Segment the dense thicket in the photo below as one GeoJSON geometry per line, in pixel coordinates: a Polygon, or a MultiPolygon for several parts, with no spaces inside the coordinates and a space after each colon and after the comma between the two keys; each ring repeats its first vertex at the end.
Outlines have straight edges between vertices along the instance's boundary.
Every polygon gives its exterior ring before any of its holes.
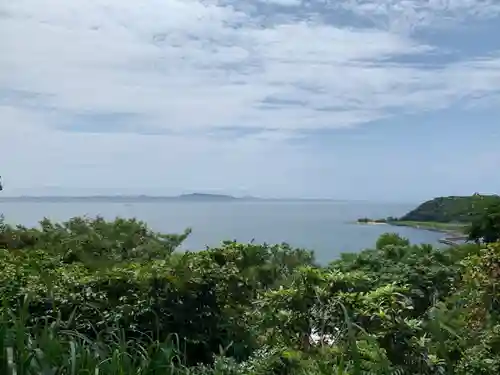
{"type": "Polygon", "coordinates": [[[485,243],[491,243],[500,241],[500,202],[496,202],[485,208],[472,222],[467,231],[469,240],[478,243],[482,242],[485,243]]]}
{"type": "Polygon", "coordinates": [[[500,280],[500,244],[472,244],[441,250],[428,245],[414,245],[394,234],[382,235],[374,248],[355,254],[346,254],[326,267],[316,266],[312,252],[285,245],[242,244],[230,242],[199,252],[175,252],[189,231],[179,235],[163,235],[152,231],[141,221],[119,219],[111,221],[76,218],[59,225],[44,219],[39,228],[14,227],[0,224],[0,374],[196,374],[200,375],[329,374],[500,374],[500,295],[496,287],[500,280]]]}

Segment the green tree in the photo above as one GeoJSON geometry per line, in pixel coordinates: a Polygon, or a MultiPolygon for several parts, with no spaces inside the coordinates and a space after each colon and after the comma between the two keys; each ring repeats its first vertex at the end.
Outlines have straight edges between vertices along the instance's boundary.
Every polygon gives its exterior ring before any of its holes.
{"type": "Polygon", "coordinates": [[[491,243],[500,241],[500,203],[496,203],[489,206],[482,212],[480,216],[473,221],[468,231],[468,240],[476,242],[491,243]]]}
{"type": "Polygon", "coordinates": [[[410,245],[409,240],[406,238],[402,237],[396,233],[383,233],[378,239],[376,243],[376,249],[381,250],[388,246],[401,246],[405,247],[410,245]]]}

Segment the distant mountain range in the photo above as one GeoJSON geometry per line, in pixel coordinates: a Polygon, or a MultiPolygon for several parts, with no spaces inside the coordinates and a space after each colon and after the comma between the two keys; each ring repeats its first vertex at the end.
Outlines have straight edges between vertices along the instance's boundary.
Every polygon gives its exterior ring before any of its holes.
{"type": "Polygon", "coordinates": [[[327,199],[279,199],[259,198],[250,196],[236,197],[230,195],[199,193],[192,193],[175,196],[162,196],[140,195],[103,195],[81,196],[26,196],[4,197],[0,196],[0,201],[44,202],[71,202],[75,201],[112,202],[138,202],[161,201],[215,201],[219,202],[242,201],[334,201],[327,199]]]}
{"type": "Polygon", "coordinates": [[[182,200],[214,200],[221,201],[221,200],[225,201],[229,200],[246,199],[258,199],[253,197],[243,198],[239,198],[232,196],[229,195],[215,194],[197,193],[194,193],[190,194],[183,194],[172,198],[182,200]]]}
{"type": "Polygon", "coordinates": [[[10,200],[23,201],[162,201],[166,200],[171,201],[171,200],[194,201],[222,201],[245,200],[255,200],[259,198],[249,197],[239,198],[229,195],[197,193],[190,194],[184,194],[177,196],[161,196],[139,195],[103,195],[81,196],[29,196],[7,197],[0,197],[0,201],[10,200]]]}

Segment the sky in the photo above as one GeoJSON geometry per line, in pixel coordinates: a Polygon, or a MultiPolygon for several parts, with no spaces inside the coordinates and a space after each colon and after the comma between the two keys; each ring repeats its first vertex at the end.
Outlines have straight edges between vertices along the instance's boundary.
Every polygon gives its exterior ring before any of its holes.
{"type": "Polygon", "coordinates": [[[5,196],[42,195],[144,194],[167,195],[198,192],[285,198],[323,198],[386,201],[414,201],[437,196],[500,192],[500,0],[71,0],[17,0],[0,2],[0,168],[5,196]]]}

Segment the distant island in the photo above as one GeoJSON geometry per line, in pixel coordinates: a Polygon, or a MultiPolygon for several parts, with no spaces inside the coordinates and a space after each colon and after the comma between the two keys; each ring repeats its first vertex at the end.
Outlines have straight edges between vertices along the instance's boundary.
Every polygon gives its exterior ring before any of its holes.
{"type": "Polygon", "coordinates": [[[390,217],[383,219],[378,219],[362,218],[358,219],[358,223],[363,224],[387,224],[395,226],[404,226],[453,234],[458,237],[463,234],[473,220],[474,220],[489,206],[496,203],[500,203],[500,196],[496,195],[482,195],[477,193],[470,196],[457,196],[439,197],[426,201],[411,211],[399,218],[390,217]]]}
{"type": "Polygon", "coordinates": [[[117,202],[146,201],[224,201],[247,200],[257,200],[260,198],[250,197],[245,197],[239,198],[229,195],[201,193],[192,193],[188,194],[183,194],[176,196],[162,196],[140,195],[104,195],[82,196],[29,196],[7,197],[0,197],[0,201],[27,201],[31,202],[35,201],[54,202],[83,201],[110,201],[117,202]]]}
{"type": "MultiPolygon", "coordinates": [[[[185,200],[219,200],[217,201],[224,200],[229,200],[244,199],[242,198],[237,198],[233,196],[227,195],[218,194],[196,193],[192,193],[190,194],[183,194],[179,196],[178,196],[174,198],[185,200]]],[[[252,197],[251,199],[256,199],[252,197]]]]}

